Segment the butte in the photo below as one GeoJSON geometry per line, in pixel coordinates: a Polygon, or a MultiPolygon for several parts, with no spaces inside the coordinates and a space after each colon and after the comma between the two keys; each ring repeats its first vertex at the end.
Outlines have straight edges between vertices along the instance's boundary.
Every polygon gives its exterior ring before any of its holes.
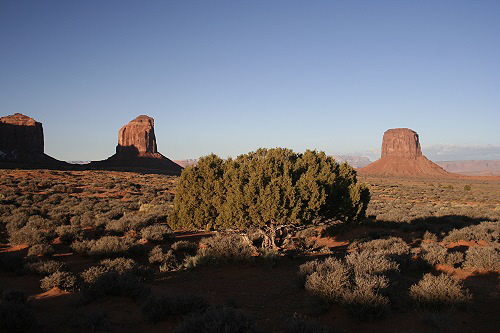
{"type": "Polygon", "coordinates": [[[107,168],[132,170],[143,169],[153,170],[172,175],[179,175],[183,168],[158,152],[156,139],[154,129],[154,119],[145,115],[140,115],[119,130],[118,137],[118,144],[116,147],[116,153],[107,159],[102,161],[97,161],[91,162],[90,167],[95,168],[107,168]]]}
{"type": "Polygon", "coordinates": [[[32,118],[19,113],[0,118],[0,164],[5,167],[39,167],[70,166],[66,162],[60,161],[44,153],[44,136],[42,123],[38,122],[32,118]]]}
{"type": "Polygon", "coordinates": [[[446,171],[436,164],[425,157],[422,153],[418,134],[413,130],[406,128],[388,129],[383,136],[382,149],[381,158],[374,162],[362,168],[358,169],[359,174],[366,175],[408,177],[452,178],[458,178],[461,176],[446,171]]]}

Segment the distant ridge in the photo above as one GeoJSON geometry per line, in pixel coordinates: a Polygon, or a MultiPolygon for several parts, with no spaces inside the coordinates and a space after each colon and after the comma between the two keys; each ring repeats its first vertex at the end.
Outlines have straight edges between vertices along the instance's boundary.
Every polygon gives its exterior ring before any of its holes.
{"type": "Polygon", "coordinates": [[[475,176],[500,176],[500,160],[463,160],[459,161],[437,161],[436,163],[447,171],[464,175],[475,176]]]}

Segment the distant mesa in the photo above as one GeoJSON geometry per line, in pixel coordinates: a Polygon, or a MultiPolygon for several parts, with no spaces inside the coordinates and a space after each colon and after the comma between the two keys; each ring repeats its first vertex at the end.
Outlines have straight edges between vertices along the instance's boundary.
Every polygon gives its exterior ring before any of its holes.
{"type": "Polygon", "coordinates": [[[436,163],[447,171],[464,175],[471,176],[500,176],[500,160],[461,160],[457,161],[437,161],[436,163]]]}
{"type": "Polygon", "coordinates": [[[434,177],[456,178],[461,176],[446,171],[442,168],[425,157],[422,153],[418,134],[413,130],[406,128],[398,128],[394,129],[390,129],[385,132],[383,137],[381,158],[374,162],[358,170],[360,174],[387,176],[434,177]]]}
{"type": "Polygon", "coordinates": [[[35,166],[40,165],[66,165],[67,163],[57,160],[49,156],[44,153],[44,136],[42,123],[35,121],[34,119],[19,113],[0,118],[0,161],[3,164],[16,164],[31,165],[35,166]]]}
{"type": "Polygon", "coordinates": [[[116,148],[116,153],[104,161],[95,161],[90,163],[90,167],[129,168],[142,168],[159,170],[169,174],[176,175],[181,173],[183,168],[158,152],[154,128],[154,119],[145,115],[140,115],[119,130],[118,137],[118,144],[116,148]]]}

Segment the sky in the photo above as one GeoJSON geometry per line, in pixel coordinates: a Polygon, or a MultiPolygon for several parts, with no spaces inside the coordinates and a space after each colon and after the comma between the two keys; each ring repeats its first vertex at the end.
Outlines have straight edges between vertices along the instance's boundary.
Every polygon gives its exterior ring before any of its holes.
{"type": "Polygon", "coordinates": [[[299,152],[308,149],[322,150],[330,154],[364,155],[373,160],[379,157],[383,132],[390,128],[408,127],[419,133],[424,154],[435,160],[470,159],[500,159],[500,1],[463,0],[352,0],[227,0],[137,1],[123,0],[0,0],[0,117],[20,112],[44,123],[45,153],[62,160],[102,160],[114,154],[119,128],[141,114],[153,117],[159,152],[172,159],[196,158],[212,153],[222,157],[235,156],[264,147],[287,147],[299,152]]]}

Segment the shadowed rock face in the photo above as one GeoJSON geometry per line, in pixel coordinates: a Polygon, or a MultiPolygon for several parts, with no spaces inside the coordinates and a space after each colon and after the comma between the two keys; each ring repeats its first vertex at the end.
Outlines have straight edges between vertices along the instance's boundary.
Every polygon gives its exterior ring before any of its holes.
{"type": "Polygon", "coordinates": [[[35,121],[34,119],[19,113],[3,117],[0,118],[0,150],[5,152],[22,153],[27,153],[44,154],[44,147],[43,128],[41,123],[35,121]]]}
{"type": "Polygon", "coordinates": [[[382,145],[382,153],[380,159],[358,170],[360,174],[366,174],[384,176],[421,177],[455,178],[459,176],[446,171],[436,164],[426,158],[422,153],[418,134],[414,131],[406,128],[388,129],[384,134],[382,145]]]}
{"type": "Polygon", "coordinates": [[[422,155],[418,134],[414,131],[410,129],[406,128],[399,128],[395,129],[390,129],[385,132],[383,137],[382,150],[382,158],[387,157],[401,157],[414,158],[422,155]]]}
{"type": "Polygon", "coordinates": [[[48,166],[67,166],[67,163],[55,159],[45,154],[44,153],[44,137],[42,124],[27,116],[18,113],[3,117],[0,118],[0,162],[3,166],[10,167],[23,167],[27,166],[31,167],[48,166]]]}
{"type": "Polygon", "coordinates": [[[140,155],[144,153],[158,153],[157,148],[156,139],[154,131],[154,119],[144,115],[140,115],[119,130],[118,139],[118,144],[116,150],[117,154],[121,153],[125,153],[129,154],[135,151],[140,155]],[[134,149],[129,147],[134,147],[134,149]]]}

